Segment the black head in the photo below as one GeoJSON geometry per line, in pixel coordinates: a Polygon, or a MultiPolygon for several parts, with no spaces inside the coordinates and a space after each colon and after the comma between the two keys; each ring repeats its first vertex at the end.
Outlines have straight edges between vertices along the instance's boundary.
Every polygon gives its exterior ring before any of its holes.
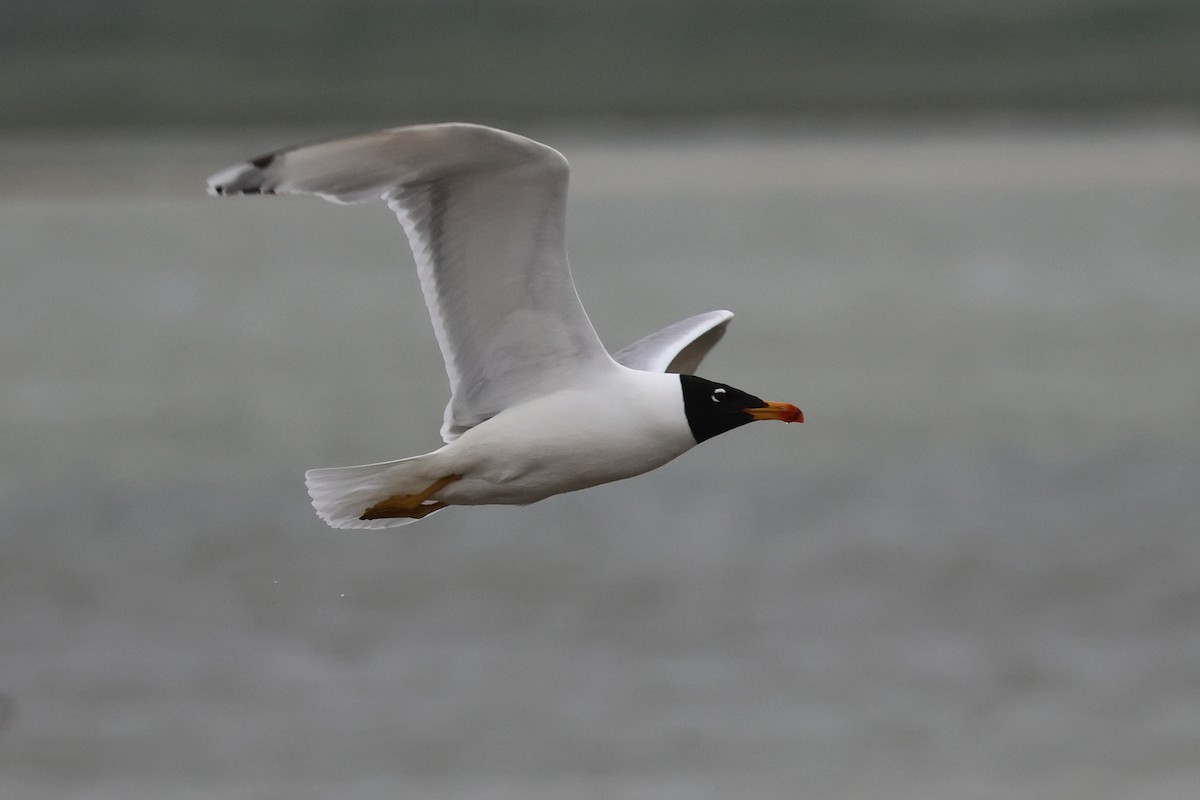
{"type": "Polygon", "coordinates": [[[803,422],[803,416],[799,409],[789,404],[768,402],[733,387],[690,375],[681,375],[684,409],[691,432],[698,443],[756,420],[778,419],[790,422],[803,422]]]}

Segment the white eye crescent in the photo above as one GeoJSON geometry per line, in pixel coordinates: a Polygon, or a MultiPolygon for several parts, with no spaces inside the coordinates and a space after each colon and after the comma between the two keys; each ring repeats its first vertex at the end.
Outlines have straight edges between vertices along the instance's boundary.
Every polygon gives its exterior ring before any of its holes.
{"type": "Polygon", "coordinates": [[[718,396],[726,393],[726,389],[722,388],[718,388],[714,390],[711,398],[714,403],[720,403],[721,399],[722,398],[718,396]]]}

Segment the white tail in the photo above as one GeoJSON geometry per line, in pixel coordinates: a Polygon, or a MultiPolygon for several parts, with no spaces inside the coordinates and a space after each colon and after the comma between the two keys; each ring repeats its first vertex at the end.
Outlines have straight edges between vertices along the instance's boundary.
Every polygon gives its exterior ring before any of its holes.
{"type": "Polygon", "coordinates": [[[426,488],[436,476],[430,477],[422,462],[432,453],[395,461],[348,467],[312,469],[306,472],[305,480],[316,514],[331,527],[343,529],[379,529],[406,525],[418,520],[411,518],[390,518],[367,520],[359,518],[369,507],[396,494],[414,494],[426,488]]]}

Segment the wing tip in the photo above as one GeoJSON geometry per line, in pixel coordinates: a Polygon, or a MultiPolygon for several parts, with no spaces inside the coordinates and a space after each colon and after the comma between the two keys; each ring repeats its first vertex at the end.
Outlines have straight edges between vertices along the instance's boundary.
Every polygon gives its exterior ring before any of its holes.
{"type": "Polygon", "coordinates": [[[263,186],[266,179],[265,169],[276,159],[275,154],[268,154],[230,167],[209,177],[207,182],[209,194],[217,196],[274,194],[274,189],[263,186]]]}

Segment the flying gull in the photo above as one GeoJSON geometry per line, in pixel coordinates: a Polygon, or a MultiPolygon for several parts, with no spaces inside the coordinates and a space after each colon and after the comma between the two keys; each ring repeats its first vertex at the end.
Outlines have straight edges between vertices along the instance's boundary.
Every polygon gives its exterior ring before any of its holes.
{"type": "Polygon", "coordinates": [[[755,420],[804,421],[794,404],[768,402],[733,387],[692,375],[702,359],[723,335],[732,313],[720,309],[681,320],[611,355],[600,342],[580,302],[570,274],[564,240],[568,163],[557,150],[515,134],[475,124],[454,123],[405,127],[277,151],[231,167],[209,178],[209,192],[219,195],[313,194],[341,204],[383,199],[398,216],[409,241],[452,391],[440,433],[447,444],[434,452],[390,462],[307,471],[306,483],[318,516],[334,528],[382,528],[408,524],[451,505],[528,504],[555,495],[638,475],[663,465],[703,441],[755,420]]]}

